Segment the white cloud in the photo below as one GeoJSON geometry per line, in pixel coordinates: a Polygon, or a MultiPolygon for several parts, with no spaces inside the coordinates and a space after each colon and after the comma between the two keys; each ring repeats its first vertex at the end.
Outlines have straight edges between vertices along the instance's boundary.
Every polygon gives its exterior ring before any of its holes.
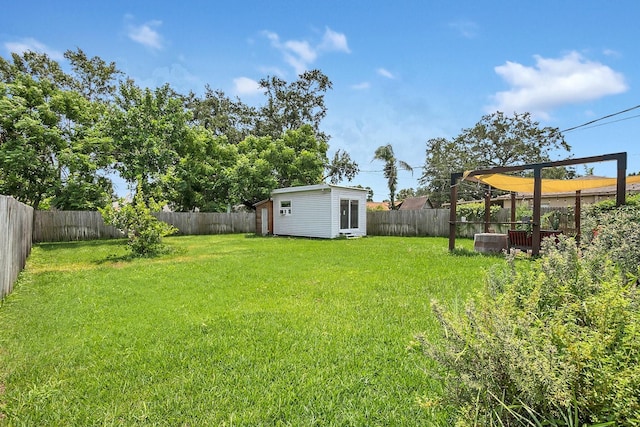
{"type": "Polygon", "coordinates": [[[327,27],[324,34],[322,43],[319,45],[319,49],[326,51],[335,51],[347,53],[350,53],[346,37],[344,34],[336,32],[327,27]]]}
{"type": "Polygon", "coordinates": [[[475,22],[463,20],[453,22],[448,25],[454,29],[462,36],[466,38],[471,39],[476,37],[478,32],[478,26],[475,22]]]}
{"type": "Polygon", "coordinates": [[[298,41],[292,40],[284,43],[284,48],[288,51],[292,52],[302,62],[306,63],[310,63],[314,62],[317,57],[317,53],[315,49],[311,47],[307,41],[298,41]]]}
{"type": "MultiPolygon", "coordinates": [[[[140,25],[129,24],[127,27],[127,36],[132,40],[149,48],[156,50],[161,50],[163,47],[163,40],[161,34],[154,28],[161,27],[162,21],[154,20],[140,25]]],[[[129,16],[128,19],[132,19],[129,16]]]]}
{"type": "Polygon", "coordinates": [[[262,90],[260,87],[258,82],[252,79],[245,77],[240,77],[233,79],[234,87],[234,92],[238,95],[252,95],[261,94],[262,90]]]}
{"type": "Polygon", "coordinates": [[[378,74],[386,78],[391,79],[395,79],[395,76],[389,71],[383,68],[378,68],[377,71],[378,74]]]}
{"type": "Polygon", "coordinates": [[[52,59],[57,61],[65,59],[63,53],[59,51],[51,49],[44,44],[33,38],[25,38],[15,42],[5,42],[4,45],[5,49],[10,53],[22,54],[28,51],[39,53],[44,53],[52,59]]]}
{"type": "Polygon", "coordinates": [[[362,83],[355,84],[351,86],[352,89],[357,90],[365,90],[370,88],[370,83],[368,82],[360,82],[362,83]]]}
{"type": "Polygon", "coordinates": [[[551,110],[559,106],[589,101],[601,98],[605,96],[625,92],[628,88],[623,75],[600,63],[587,60],[578,53],[574,51],[558,59],[534,56],[537,64],[533,67],[528,67],[518,63],[510,62],[494,68],[496,72],[511,86],[510,90],[496,93],[493,97],[494,103],[486,108],[487,113],[499,110],[507,113],[518,112],[530,112],[547,119],[551,110]]]}
{"type": "Polygon", "coordinates": [[[306,40],[290,40],[282,42],[278,34],[270,31],[264,31],[263,35],[270,41],[272,46],[281,52],[287,64],[294,68],[296,74],[300,74],[307,70],[311,64],[313,64],[321,53],[338,51],[339,52],[350,53],[345,35],[326,28],[322,41],[316,45],[306,40]]]}

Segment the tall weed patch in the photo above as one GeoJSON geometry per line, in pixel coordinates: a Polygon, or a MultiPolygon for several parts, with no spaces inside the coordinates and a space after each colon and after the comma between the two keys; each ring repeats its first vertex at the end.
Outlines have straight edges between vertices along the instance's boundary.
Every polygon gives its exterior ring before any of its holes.
{"type": "Polygon", "coordinates": [[[532,262],[515,264],[513,258],[489,271],[484,291],[468,303],[462,313],[447,310],[434,301],[432,306],[442,327],[440,342],[417,337],[425,354],[437,362],[432,372],[443,380],[444,395],[438,402],[452,413],[451,423],[461,426],[472,425],[640,425],[640,300],[635,280],[627,280],[615,262],[599,260],[596,275],[592,257],[582,256],[574,240],[562,236],[557,244],[550,240],[544,243],[542,257],[532,262]]]}
{"type": "Polygon", "coordinates": [[[627,197],[627,204],[616,208],[612,201],[608,200],[587,207],[584,212],[583,224],[582,247],[585,258],[589,259],[593,272],[597,275],[606,262],[610,261],[617,265],[625,277],[637,277],[640,264],[640,194],[627,197]]]}

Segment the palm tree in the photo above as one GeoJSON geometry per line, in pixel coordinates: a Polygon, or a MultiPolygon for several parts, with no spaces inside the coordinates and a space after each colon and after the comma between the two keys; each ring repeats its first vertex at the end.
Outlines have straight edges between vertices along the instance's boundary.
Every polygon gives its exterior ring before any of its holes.
{"type": "Polygon", "coordinates": [[[390,194],[390,209],[395,210],[395,197],[397,185],[398,166],[403,169],[413,173],[413,168],[406,162],[396,159],[391,144],[385,145],[377,148],[374,154],[374,160],[380,160],[385,163],[384,170],[384,176],[387,180],[390,194]]]}

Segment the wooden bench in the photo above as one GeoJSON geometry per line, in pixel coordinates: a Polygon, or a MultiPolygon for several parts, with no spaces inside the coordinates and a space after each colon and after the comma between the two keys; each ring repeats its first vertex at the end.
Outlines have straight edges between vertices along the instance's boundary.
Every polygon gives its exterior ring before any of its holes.
{"type": "MultiPolygon", "coordinates": [[[[525,230],[508,230],[508,249],[514,248],[515,249],[527,250],[532,249],[532,232],[525,230]]],[[[552,237],[557,240],[558,235],[562,234],[562,231],[558,230],[540,230],[540,236],[541,242],[546,238],[552,237]]]]}

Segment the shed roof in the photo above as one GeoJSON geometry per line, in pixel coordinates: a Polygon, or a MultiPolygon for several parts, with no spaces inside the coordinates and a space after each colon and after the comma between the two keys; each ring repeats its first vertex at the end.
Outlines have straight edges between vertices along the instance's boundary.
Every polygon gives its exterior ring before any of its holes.
{"type": "Polygon", "coordinates": [[[264,199],[262,200],[257,202],[253,204],[254,207],[258,207],[264,204],[271,202],[271,199],[264,199]]]}
{"type": "Polygon", "coordinates": [[[280,194],[297,192],[316,191],[320,190],[337,189],[342,189],[355,190],[359,191],[368,192],[368,190],[363,188],[353,187],[341,186],[330,184],[320,184],[300,186],[281,188],[273,190],[271,194],[280,194]]]}

